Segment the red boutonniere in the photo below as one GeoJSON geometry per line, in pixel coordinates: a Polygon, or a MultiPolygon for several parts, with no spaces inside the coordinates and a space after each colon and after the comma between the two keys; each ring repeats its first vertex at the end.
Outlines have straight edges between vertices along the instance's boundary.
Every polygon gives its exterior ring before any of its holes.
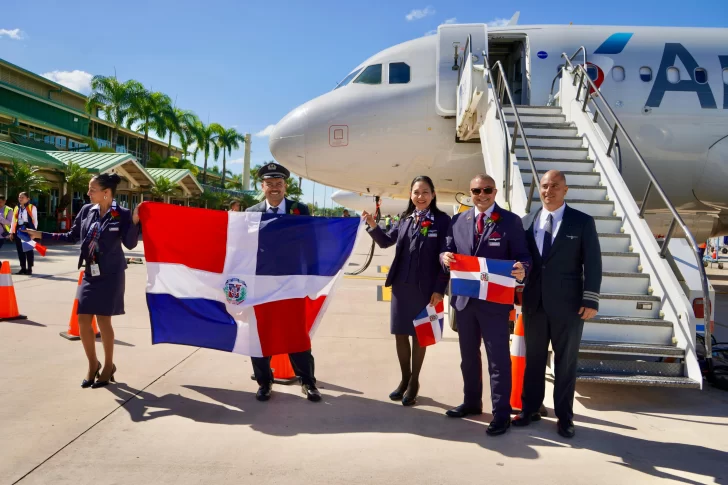
{"type": "Polygon", "coordinates": [[[292,207],[292,214],[296,215],[300,215],[301,213],[299,209],[298,210],[298,205],[296,202],[292,207]]]}
{"type": "Polygon", "coordinates": [[[425,219],[427,220],[422,221],[421,226],[420,233],[424,236],[426,236],[428,232],[429,228],[432,224],[432,222],[433,221],[425,219]]]}
{"type": "Polygon", "coordinates": [[[111,218],[115,220],[119,218],[120,216],[119,212],[113,209],[111,211],[111,218]]]}
{"type": "Polygon", "coordinates": [[[500,214],[496,212],[493,212],[486,222],[487,223],[496,223],[500,218],[500,214]]]}

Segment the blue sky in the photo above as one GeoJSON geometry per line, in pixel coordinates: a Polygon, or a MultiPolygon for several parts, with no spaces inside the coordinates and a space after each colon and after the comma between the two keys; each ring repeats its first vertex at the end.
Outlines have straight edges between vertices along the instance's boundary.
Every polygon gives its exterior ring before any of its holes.
{"type": "MultiPolygon", "coordinates": [[[[728,0],[678,1],[621,0],[586,3],[582,0],[490,2],[484,1],[316,1],[250,2],[246,1],[130,0],[120,2],[69,0],[63,2],[39,0],[28,6],[27,0],[4,0],[0,28],[0,57],[39,74],[51,73],[58,81],[83,90],[92,74],[118,75],[120,79],[136,78],[149,88],[169,94],[181,108],[193,110],[204,120],[260,135],[293,108],[329,90],[362,60],[389,46],[421,36],[445,22],[497,22],[510,18],[517,9],[521,11],[519,24],[590,24],[725,27],[728,23],[728,0]]],[[[265,136],[253,136],[252,164],[271,159],[265,136]]],[[[242,172],[242,150],[233,153],[233,173],[242,172]]],[[[304,181],[305,200],[311,201],[314,184],[304,181]]],[[[324,189],[318,183],[314,200],[323,205],[324,189]]]]}

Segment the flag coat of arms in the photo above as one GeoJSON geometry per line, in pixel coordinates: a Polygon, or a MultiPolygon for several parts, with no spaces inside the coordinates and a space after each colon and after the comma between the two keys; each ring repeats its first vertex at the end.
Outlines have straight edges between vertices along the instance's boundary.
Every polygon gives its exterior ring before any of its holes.
{"type": "Polygon", "coordinates": [[[153,343],[170,343],[196,346],[260,357],[304,351],[311,348],[311,338],[320,322],[338,279],[354,247],[359,223],[356,218],[330,218],[268,214],[256,212],[241,213],[182,207],[168,204],[144,203],[140,208],[148,276],[147,299],[151,322],[153,343]],[[183,222],[204,221],[204,232],[179,231],[183,222]]]}
{"type": "Polygon", "coordinates": [[[511,274],[515,261],[491,259],[455,254],[455,261],[450,265],[451,275],[451,292],[455,295],[459,295],[491,302],[513,305],[515,296],[516,279],[511,274]]]}
{"type": "Polygon", "coordinates": [[[434,306],[428,304],[416,317],[413,321],[417,337],[418,342],[420,346],[428,346],[433,345],[441,340],[443,331],[444,315],[444,304],[441,302],[434,306]]]}

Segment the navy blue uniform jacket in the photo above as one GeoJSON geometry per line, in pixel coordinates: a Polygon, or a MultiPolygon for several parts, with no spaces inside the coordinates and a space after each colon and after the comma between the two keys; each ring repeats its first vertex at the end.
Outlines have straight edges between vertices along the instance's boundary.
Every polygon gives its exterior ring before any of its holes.
{"type": "MultiPolygon", "coordinates": [[[[444,295],[449,281],[449,274],[445,272],[439,262],[439,255],[444,245],[450,223],[450,217],[443,213],[437,213],[433,224],[429,227],[427,236],[419,236],[418,242],[419,256],[419,265],[417,269],[420,289],[424,294],[439,293],[444,295]]],[[[403,251],[409,251],[412,234],[412,225],[415,221],[411,216],[401,220],[386,233],[379,227],[368,229],[369,234],[381,248],[386,248],[396,244],[395,255],[384,286],[390,287],[396,274],[399,258],[403,251]]]]}
{"type": "MultiPolygon", "coordinates": [[[[490,233],[484,233],[477,248],[474,249],[476,229],[476,220],[477,214],[474,207],[465,212],[455,215],[452,221],[443,252],[447,252],[501,260],[514,260],[525,264],[527,278],[532,259],[527,247],[525,233],[521,218],[511,212],[501,208],[496,203],[492,214],[498,213],[499,217],[490,233]]],[[[456,306],[457,301],[461,298],[462,309],[467,303],[469,297],[453,296],[451,305],[456,306]]]]}
{"type": "MultiPolygon", "coordinates": [[[[130,250],[137,246],[139,233],[138,228],[132,221],[132,212],[128,209],[117,206],[116,210],[119,214],[118,220],[112,220],[100,234],[98,242],[98,260],[99,268],[102,274],[116,274],[124,271],[127,267],[126,259],[122,248],[122,244],[130,250]]],[[[43,239],[53,239],[76,243],[84,240],[93,219],[90,213],[95,204],[87,204],[82,207],[75,219],[70,231],[65,233],[43,233],[43,239]]],[[[79,262],[79,268],[86,265],[86,270],[89,275],[90,271],[86,262],[87,254],[85,254],[86,248],[82,246],[82,252],[79,262]]]]}

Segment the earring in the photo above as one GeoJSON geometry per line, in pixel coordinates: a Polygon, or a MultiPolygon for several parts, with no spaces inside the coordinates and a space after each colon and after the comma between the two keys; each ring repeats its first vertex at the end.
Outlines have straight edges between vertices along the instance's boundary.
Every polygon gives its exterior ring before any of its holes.
{"type": "Polygon", "coordinates": [[[107,200],[108,197],[106,196],[104,196],[104,200],[107,200]]]}

